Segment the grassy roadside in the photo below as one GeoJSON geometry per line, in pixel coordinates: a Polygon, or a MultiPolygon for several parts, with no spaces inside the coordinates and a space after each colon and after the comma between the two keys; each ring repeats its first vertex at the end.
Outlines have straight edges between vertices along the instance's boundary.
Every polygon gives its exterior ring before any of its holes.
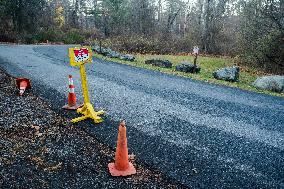
{"type": "Polygon", "coordinates": [[[142,68],[158,71],[169,74],[177,75],[207,82],[217,84],[238,88],[245,90],[281,97],[284,97],[284,94],[262,90],[260,90],[251,85],[251,84],[257,77],[265,75],[264,74],[252,69],[241,67],[239,82],[230,82],[219,80],[214,79],[212,73],[216,70],[225,67],[234,65],[234,60],[232,58],[224,57],[212,57],[198,56],[198,64],[201,68],[201,73],[197,74],[186,73],[175,71],[175,66],[184,61],[193,62],[193,56],[188,56],[182,55],[178,56],[170,55],[143,55],[139,54],[135,55],[136,59],[134,62],[130,62],[121,60],[114,58],[110,58],[97,54],[93,55],[98,58],[106,60],[120,63],[142,68]],[[163,68],[157,67],[150,65],[146,65],[144,62],[149,59],[165,59],[170,61],[173,63],[173,67],[171,69],[167,68],[163,68]]]}

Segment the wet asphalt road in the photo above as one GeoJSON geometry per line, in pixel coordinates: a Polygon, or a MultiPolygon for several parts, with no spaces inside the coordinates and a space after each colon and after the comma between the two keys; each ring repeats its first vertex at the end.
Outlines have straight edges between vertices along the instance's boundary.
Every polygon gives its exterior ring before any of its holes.
{"type": "MultiPolygon", "coordinates": [[[[118,121],[122,118],[127,121],[129,151],[137,156],[139,161],[149,166],[159,169],[170,177],[192,188],[284,188],[284,99],[201,82],[110,62],[94,59],[96,63],[87,65],[90,95],[95,109],[103,109],[107,112],[104,118],[104,123],[95,126],[89,121],[80,124],[102,141],[114,147],[116,139],[118,121]]],[[[79,70],[69,66],[67,52],[68,46],[30,46],[0,45],[0,66],[13,76],[22,76],[31,78],[33,82],[33,90],[48,101],[53,103],[58,110],[66,103],[68,74],[73,74],[78,99],[82,101],[79,70]]],[[[63,112],[66,117],[70,113],[63,112]]]]}

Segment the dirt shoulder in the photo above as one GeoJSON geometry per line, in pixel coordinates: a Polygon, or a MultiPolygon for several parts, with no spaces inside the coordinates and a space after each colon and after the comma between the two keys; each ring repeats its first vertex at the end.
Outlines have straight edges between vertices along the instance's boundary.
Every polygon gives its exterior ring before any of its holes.
{"type": "Polygon", "coordinates": [[[46,102],[31,93],[26,92],[23,97],[18,96],[15,86],[14,79],[0,70],[0,171],[0,188],[184,188],[184,186],[178,184],[168,179],[158,171],[135,163],[135,157],[131,155],[131,159],[137,169],[137,174],[129,177],[120,178],[111,177],[107,167],[108,163],[113,161],[114,155],[114,151],[80,128],[73,125],[64,118],[55,113],[46,102]]]}

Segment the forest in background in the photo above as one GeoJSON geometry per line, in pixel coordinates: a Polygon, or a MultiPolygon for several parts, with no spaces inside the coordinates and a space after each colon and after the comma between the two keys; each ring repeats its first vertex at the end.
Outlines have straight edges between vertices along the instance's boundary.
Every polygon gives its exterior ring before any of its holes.
{"type": "Polygon", "coordinates": [[[38,43],[46,42],[81,43],[93,44],[102,41],[104,46],[112,47],[117,50],[135,53],[169,54],[178,53],[187,53],[192,51],[193,46],[198,45],[202,54],[235,56],[237,63],[263,69],[268,72],[280,74],[284,74],[284,0],[278,0],[0,0],[0,42],[38,43]]]}

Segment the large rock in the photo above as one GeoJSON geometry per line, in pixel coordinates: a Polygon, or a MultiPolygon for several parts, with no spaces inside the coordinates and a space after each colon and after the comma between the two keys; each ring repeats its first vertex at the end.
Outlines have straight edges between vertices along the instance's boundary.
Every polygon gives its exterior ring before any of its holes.
{"type": "Polygon", "coordinates": [[[120,54],[120,53],[109,48],[99,47],[101,46],[95,45],[94,45],[92,49],[96,52],[105,56],[112,58],[118,58],[122,60],[129,61],[134,61],[135,59],[135,57],[131,55],[127,54],[126,55],[120,54]]]}
{"type": "Polygon", "coordinates": [[[93,49],[92,47],[93,51],[94,51],[105,56],[107,56],[112,50],[110,48],[106,48],[95,45],[94,47],[93,45],[93,49]]]}
{"type": "Polygon", "coordinates": [[[231,67],[229,67],[217,70],[217,71],[213,73],[214,78],[216,79],[228,81],[234,82],[238,81],[239,77],[239,71],[240,71],[239,67],[235,66],[231,67]]]}
{"type": "Polygon", "coordinates": [[[176,71],[179,71],[189,73],[199,73],[201,69],[201,68],[197,66],[195,68],[194,64],[189,63],[185,62],[181,63],[181,64],[176,66],[176,71]]]}
{"type": "Polygon", "coordinates": [[[276,92],[280,92],[284,93],[284,76],[275,75],[273,76],[267,76],[258,78],[253,82],[253,86],[254,86],[260,89],[268,90],[276,92]]]}
{"type": "Polygon", "coordinates": [[[119,59],[127,61],[134,61],[135,59],[136,58],[132,55],[127,54],[125,55],[121,55],[119,58],[119,59]]]}
{"type": "Polygon", "coordinates": [[[102,48],[102,51],[100,53],[105,56],[107,56],[112,53],[112,49],[108,48],[102,48]]]}
{"type": "Polygon", "coordinates": [[[95,52],[99,52],[100,51],[100,47],[98,45],[94,45],[92,48],[93,51],[95,52]]]}
{"type": "Polygon", "coordinates": [[[145,64],[150,64],[154,66],[162,67],[166,68],[170,68],[172,67],[172,63],[170,61],[166,60],[152,59],[151,60],[147,60],[146,59],[145,64]]]}
{"type": "Polygon", "coordinates": [[[109,51],[106,56],[112,58],[120,58],[118,57],[122,56],[119,52],[113,51],[109,51]]]}

